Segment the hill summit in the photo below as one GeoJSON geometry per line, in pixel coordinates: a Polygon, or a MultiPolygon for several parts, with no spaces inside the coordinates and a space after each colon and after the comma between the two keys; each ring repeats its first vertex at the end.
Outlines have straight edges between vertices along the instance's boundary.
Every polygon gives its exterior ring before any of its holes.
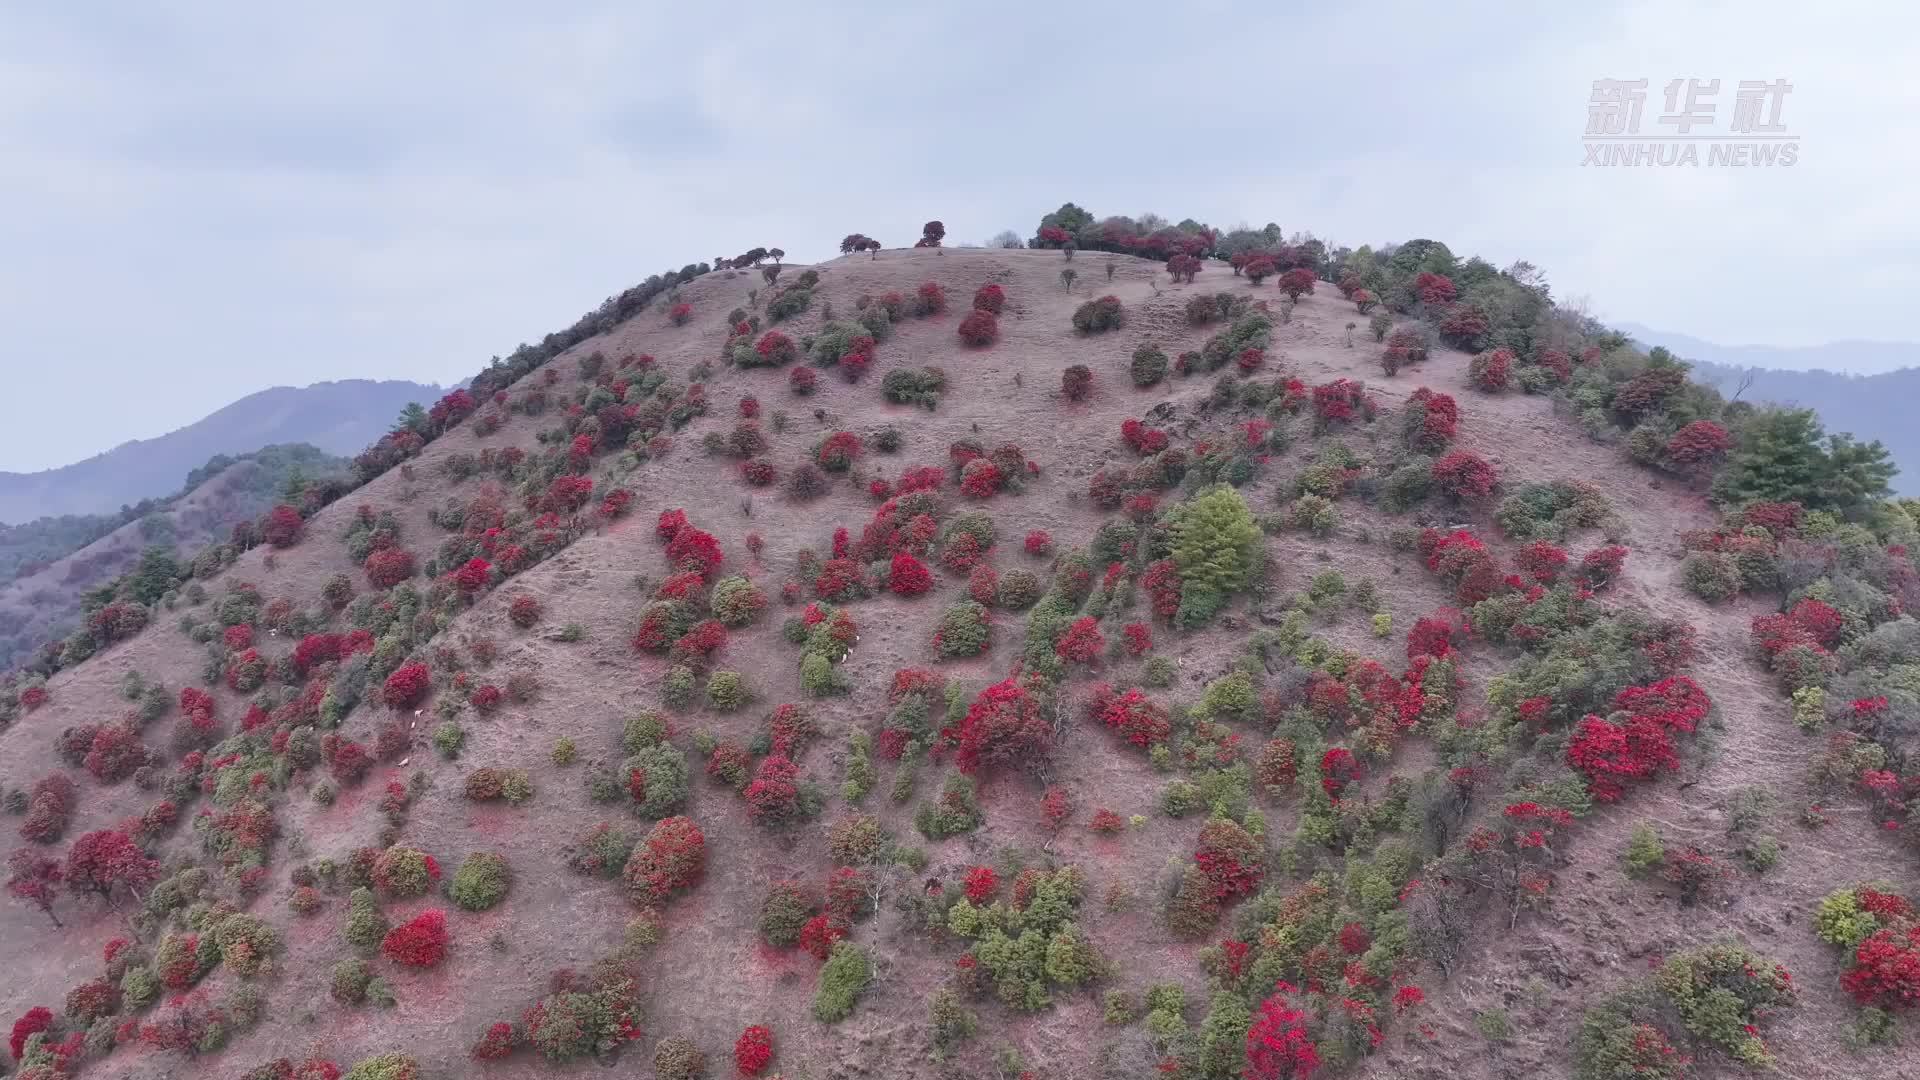
{"type": "Polygon", "coordinates": [[[387,432],[353,469],[169,572],[136,573],[98,594],[86,627],[10,683],[0,778],[21,839],[0,946],[29,1069],[368,1080],[580,1071],[589,1058],[659,1075],[1327,1077],[1682,1076],[1699,1066],[1826,1078],[1890,1072],[1920,940],[1903,829],[1916,788],[1898,775],[1915,724],[1916,520],[1886,496],[1884,453],[1823,432],[1810,414],[1727,405],[1671,358],[1558,308],[1535,270],[1460,259],[1433,240],[1355,252],[1270,233],[1097,219],[1070,204],[1043,219],[1027,249],[944,249],[938,221],[911,250],[848,236],[845,257],[803,268],[770,249],[657,275],[387,432]]]}

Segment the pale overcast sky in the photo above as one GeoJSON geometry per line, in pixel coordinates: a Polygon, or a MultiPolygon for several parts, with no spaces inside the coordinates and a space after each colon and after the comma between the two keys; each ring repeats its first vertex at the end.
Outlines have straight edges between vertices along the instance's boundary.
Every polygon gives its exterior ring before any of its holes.
{"type": "Polygon", "coordinates": [[[1279,3],[662,4],[328,4],[306,11],[221,1],[194,5],[13,3],[0,21],[0,318],[7,327],[0,469],[41,469],[181,425],[253,389],[351,376],[453,381],[660,269],[768,244],[803,262],[828,257],[851,230],[901,246],[931,217],[946,222],[950,245],[1020,230],[1068,199],[1100,215],[1149,211],[1227,226],[1272,222],[1352,245],[1428,236],[1501,264],[1525,257],[1544,268],[1558,296],[1587,296],[1597,314],[1714,340],[1797,345],[1847,338],[1913,339],[1920,219],[1909,190],[1920,171],[1920,18],[1911,4],[1322,4],[1301,12],[1279,3]],[[1582,138],[1593,79],[1649,79],[1642,133],[1656,134],[1667,81],[1721,79],[1716,130],[1724,132],[1739,80],[1789,80],[1781,122],[1801,139],[1794,168],[1583,168],[1582,138]]]}

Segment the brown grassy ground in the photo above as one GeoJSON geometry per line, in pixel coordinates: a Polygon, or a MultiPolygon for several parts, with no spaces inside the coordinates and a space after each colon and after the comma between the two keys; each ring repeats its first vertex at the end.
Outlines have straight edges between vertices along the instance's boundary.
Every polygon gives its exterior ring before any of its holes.
{"type": "MultiPolygon", "coordinates": [[[[274,887],[254,908],[288,932],[290,948],[269,991],[269,1021],[217,1057],[190,1064],[131,1047],[87,1067],[89,1077],[229,1076],[266,1057],[320,1052],[342,1062],[398,1046],[419,1055],[431,1076],[531,1076],[550,1068],[527,1054],[483,1069],[464,1055],[488,1022],[519,1015],[558,967],[584,968],[613,945],[630,910],[615,884],[583,880],[565,870],[558,846],[585,825],[624,813],[589,803],[579,773],[547,761],[553,740],[569,735],[588,759],[616,757],[621,718],[656,703],[661,660],[636,657],[627,643],[641,600],[632,579],[665,568],[651,525],[658,509],[678,506],[722,541],[732,570],[747,568],[774,593],[803,546],[823,551],[838,524],[857,534],[873,508],[861,482],[801,506],[742,487],[727,460],[701,456],[699,435],[732,426],[734,401],[748,392],[794,418],[772,455],[785,473],[826,430],[899,424],[908,442],[897,458],[867,457],[862,466],[890,478],[907,464],[941,464],[951,440],[1018,441],[1043,469],[1025,493],[988,503],[1002,534],[995,565],[1038,564],[1017,550],[1026,529],[1047,528],[1063,547],[1087,542],[1104,516],[1082,497],[1088,475],[1131,457],[1116,435],[1121,420],[1167,402],[1177,436],[1203,433],[1206,378],[1135,390],[1126,369],[1134,345],[1152,340],[1172,355],[1205,339],[1179,316],[1188,292],[1250,287],[1214,263],[1195,286],[1167,287],[1157,265],[1121,258],[1109,286],[1100,255],[1082,254],[1075,288],[1062,289],[1056,252],[894,251],[825,263],[812,310],[785,328],[796,337],[820,325],[823,300],[849,314],[858,295],[940,281],[955,310],[927,321],[906,320],[861,385],[824,377],[815,398],[791,399],[783,371],[723,369],[707,384],[714,411],[679,434],[673,454],[637,475],[635,512],[482,599],[449,634],[490,634],[503,644],[495,671],[536,670],[547,688],[538,702],[464,720],[470,742],[454,764],[426,748],[431,711],[420,718],[409,768],[425,770],[433,788],[412,810],[404,835],[451,869],[470,850],[506,853],[518,877],[506,903],[483,916],[450,911],[452,954],[432,973],[388,972],[401,1002],[394,1010],[341,1008],[326,996],[344,903],[302,921],[281,904],[290,865],[374,842],[384,768],[325,810],[296,793],[283,805],[274,887]],[[539,792],[524,808],[478,807],[459,797],[462,776],[482,764],[529,768],[539,792]],[[877,383],[888,367],[942,365],[951,384],[936,413],[884,404],[877,383]],[[994,280],[1008,290],[1000,343],[985,351],[961,350],[953,331],[974,288],[994,280]],[[1083,339],[1068,324],[1077,303],[1108,291],[1127,303],[1125,330],[1083,339]],[[545,629],[579,622],[586,639],[572,645],[511,627],[504,606],[523,591],[546,604],[545,629]],[[1096,371],[1097,393],[1080,405],[1058,399],[1060,372],[1076,362],[1096,371]],[[768,541],[759,565],[744,552],[749,530],[768,541]]],[[[1836,961],[1807,928],[1811,905],[1836,885],[1880,877],[1913,888],[1913,863],[1855,813],[1821,834],[1794,826],[1807,745],[1744,640],[1752,607],[1707,608],[1677,586],[1677,534],[1711,520],[1699,495],[1660,484],[1554,416],[1546,399],[1469,391],[1464,355],[1443,350],[1419,370],[1382,381],[1362,329],[1346,344],[1352,309],[1325,283],[1276,332],[1273,361],[1311,384],[1339,376],[1368,379],[1389,408],[1420,384],[1453,393],[1462,403],[1461,444],[1494,460],[1507,482],[1572,476],[1599,484],[1623,516],[1630,572],[1616,596],[1697,623],[1707,652],[1696,673],[1724,721],[1714,751],[1696,753],[1689,768],[1580,824],[1553,908],[1508,930],[1485,919],[1458,976],[1425,975],[1431,1040],[1403,1022],[1357,1076],[1474,1078],[1564,1075],[1580,1008],[1680,946],[1732,935],[1785,962],[1804,987],[1804,1004],[1772,1028],[1785,1077],[1916,1076],[1911,1049],[1856,1059],[1839,1048],[1851,1011],[1835,985],[1836,961]],[[1626,879],[1616,860],[1634,821],[1658,821],[1670,843],[1719,844],[1727,798],[1746,783],[1775,789],[1785,857],[1767,879],[1741,874],[1718,905],[1682,911],[1658,886],[1626,879]],[[1493,1006],[1512,1012],[1514,1040],[1492,1047],[1473,1028],[1474,1013],[1493,1006]]],[[[850,1021],[828,1028],[808,1016],[816,962],[761,949],[753,929],[765,885],[784,876],[824,879],[824,825],[845,811],[835,797],[819,825],[773,835],[749,823],[739,797],[695,777],[688,811],[709,837],[706,882],[668,908],[668,935],[645,967],[646,1039],[621,1059],[621,1074],[642,1074],[657,1037],[691,1035],[727,1075],[732,1038],[750,1022],[771,1025],[788,1076],[993,1076],[992,1050],[1010,1043],[1046,1078],[1095,1077],[1094,1048],[1119,1036],[1102,1024],[1098,992],[1060,996],[1054,1009],[1025,1018],[984,1002],[982,1036],[944,1065],[929,1057],[925,1006],[958,950],[916,935],[890,910],[856,930],[879,960],[879,979],[850,1021]]],[[[1157,915],[1159,889],[1192,848],[1198,820],[1172,821],[1155,812],[1164,777],[1084,724],[1070,731],[1054,780],[1077,794],[1080,822],[1095,805],[1148,818],[1143,828],[1106,840],[1074,827],[1054,838],[1039,826],[1037,783],[1003,776],[983,784],[984,829],[930,847],[932,877],[1016,848],[1082,864],[1093,882],[1081,927],[1115,965],[1114,986],[1178,980],[1205,1001],[1197,946],[1172,940],[1157,915]],[[1100,898],[1117,881],[1139,894],[1130,910],[1110,911],[1100,898]]],[[[540,422],[517,418],[486,440],[464,428],[430,446],[406,479],[397,469],[317,517],[305,542],[272,558],[255,550],[223,575],[310,604],[328,574],[354,570],[337,538],[360,503],[398,512],[409,547],[425,554],[439,536],[425,515],[450,492],[435,463],[483,445],[532,447],[540,422]]],[[[1399,669],[1403,631],[1449,598],[1435,579],[1384,543],[1396,521],[1347,501],[1338,535],[1322,541],[1291,532],[1267,539],[1278,597],[1327,567],[1376,580],[1399,634],[1379,642],[1354,613],[1323,621],[1317,631],[1399,669]]],[[[805,774],[837,792],[847,731],[877,728],[892,671],[935,661],[928,643],[940,613],[964,583],[941,573],[936,594],[906,601],[887,594],[854,606],[862,641],[845,666],[856,690],[813,707],[827,733],[803,761],[805,774]]],[[[178,687],[198,672],[201,652],[167,618],[52,683],[53,702],[0,735],[0,782],[16,787],[47,771],[62,727],[116,715],[121,674],[138,669],[178,687]]],[[[121,911],[67,898],[62,934],[19,905],[0,914],[0,1017],[10,1018],[98,972],[100,944],[125,930],[121,911]]],[[[695,322],[672,329],[653,310],[574,351],[651,352],[675,375],[719,351],[722,315],[760,285],[756,275],[719,273],[686,286],[695,322]]],[[[736,715],[696,713],[682,725],[749,739],[772,702],[804,700],[777,614],[734,638],[719,666],[747,673],[761,704],[736,715]]],[[[1252,595],[1210,631],[1184,636],[1158,630],[1158,652],[1177,658],[1185,683],[1166,697],[1184,702],[1226,667],[1262,611],[1252,595]]],[[[81,807],[67,837],[110,823],[152,801],[128,785],[105,790],[81,775],[81,807]]],[[[1004,674],[1019,648],[1019,617],[1001,619],[990,658],[937,666],[975,688],[1004,674]]],[[[1315,449],[1305,438],[1244,491],[1257,512],[1276,508],[1280,486],[1315,449]]],[[[911,810],[885,798],[894,766],[883,761],[867,808],[912,840],[911,810]]],[[[1512,658],[1476,648],[1466,705],[1512,658]]],[[[342,730],[366,742],[384,711],[364,704],[342,730]]],[[[1291,835],[1293,807],[1266,805],[1272,838],[1291,835]]],[[[1416,743],[1394,765],[1415,772],[1432,754],[1416,743]]],[[[242,699],[219,688],[221,717],[238,717],[242,699]]],[[[940,771],[926,770],[918,792],[938,791],[940,771]]],[[[193,841],[184,827],[166,846],[184,853],[193,841]]],[[[396,923],[423,902],[389,909],[396,923]]]]}

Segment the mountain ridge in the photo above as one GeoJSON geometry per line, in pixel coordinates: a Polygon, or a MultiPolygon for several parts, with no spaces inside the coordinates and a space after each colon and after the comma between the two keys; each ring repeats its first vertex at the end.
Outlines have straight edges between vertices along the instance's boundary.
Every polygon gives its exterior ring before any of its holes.
{"type": "Polygon", "coordinates": [[[0,523],[15,524],[68,514],[110,513],[142,499],[172,492],[185,474],[219,454],[242,455],[272,444],[308,443],[332,455],[353,455],[385,433],[392,417],[409,402],[435,400],[443,391],[440,387],[403,380],[348,379],[319,382],[304,387],[274,386],[246,395],[189,424],[154,438],[130,440],[80,461],[38,472],[0,472],[0,523]]]}

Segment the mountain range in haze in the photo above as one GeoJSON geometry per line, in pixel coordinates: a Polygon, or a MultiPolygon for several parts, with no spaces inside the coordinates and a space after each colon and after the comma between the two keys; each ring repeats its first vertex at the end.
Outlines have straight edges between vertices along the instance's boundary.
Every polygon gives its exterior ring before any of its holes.
{"type": "Polygon", "coordinates": [[[333,455],[354,456],[388,431],[393,420],[410,401],[430,404],[445,392],[437,386],[401,380],[344,380],[299,387],[275,387],[250,394],[188,425],[156,438],[130,441],[80,462],[34,473],[0,472],[0,523],[18,524],[44,517],[111,513],[140,500],[174,491],[183,476],[217,455],[242,455],[272,444],[306,443],[333,455]]]}

